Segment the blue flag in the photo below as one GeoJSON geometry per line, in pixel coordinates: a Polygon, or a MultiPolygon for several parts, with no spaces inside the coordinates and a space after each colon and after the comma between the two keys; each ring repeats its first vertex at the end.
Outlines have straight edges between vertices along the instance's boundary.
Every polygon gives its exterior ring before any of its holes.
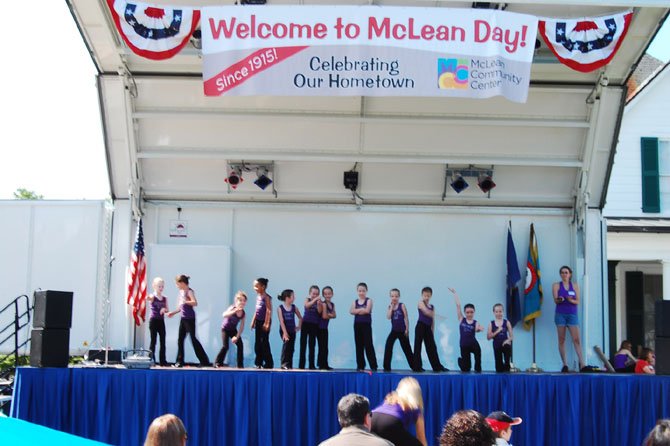
{"type": "Polygon", "coordinates": [[[530,234],[525,291],[524,308],[524,315],[523,320],[525,329],[531,329],[535,319],[541,315],[541,307],[543,298],[543,294],[541,282],[541,276],[539,259],[538,246],[533,224],[530,225],[530,234]]]}
{"type": "Polygon", "coordinates": [[[521,319],[520,299],[518,287],[518,283],[521,277],[517,261],[517,257],[510,229],[508,226],[507,245],[507,282],[506,295],[507,313],[508,319],[513,327],[521,319]]]}

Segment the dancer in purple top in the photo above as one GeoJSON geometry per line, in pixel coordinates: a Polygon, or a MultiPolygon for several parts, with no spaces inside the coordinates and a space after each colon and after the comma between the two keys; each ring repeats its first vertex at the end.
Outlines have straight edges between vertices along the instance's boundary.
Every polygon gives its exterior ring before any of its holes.
{"type": "Polygon", "coordinates": [[[271,325],[272,313],[272,300],[270,296],[266,291],[268,283],[268,278],[259,278],[254,281],[253,286],[257,294],[254,315],[251,322],[251,329],[255,331],[255,367],[258,369],[263,368],[270,369],[274,367],[269,341],[269,333],[271,325]]]}
{"type": "Polygon", "coordinates": [[[459,296],[453,288],[448,289],[453,293],[455,301],[459,323],[460,345],[461,356],[458,360],[459,367],[463,371],[470,371],[471,367],[471,354],[474,355],[475,364],[474,367],[475,372],[481,372],[481,348],[475,336],[476,333],[483,331],[483,327],[474,319],[475,309],[474,305],[469,303],[464,306],[465,318],[461,310],[461,304],[459,296]]]}
{"type": "Polygon", "coordinates": [[[433,293],[432,288],[428,287],[424,287],[421,292],[422,296],[418,304],[418,318],[415,330],[414,353],[414,360],[417,371],[423,371],[421,353],[422,343],[425,343],[427,355],[433,371],[438,372],[448,371],[449,370],[440,363],[434,336],[434,319],[435,315],[434,306],[429,303],[433,293]]]}
{"type": "Polygon", "coordinates": [[[198,303],[193,289],[189,288],[189,281],[190,277],[185,275],[180,275],[176,277],[176,284],[179,290],[179,305],[175,311],[167,313],[169,317],[173,317],[176,313],[181,313],[181,317],[178,336],[178,349],[175,367],[183,367],[184,363],[184,343],[186,335],[190,335],[191,341],[196,355],[200,363],[200,366],[212,366],[204,349],[196,336],[196,318],[194,308],[198,303]]]}
{"type": "Polygon", "coordinates": [[[408,336],[409,328],[409,322],[406,307],[400,301],[400,291],[396,288],[390,289],[390,304],[387,309],[387,319],[391,319],[391,330],[386,340],[383,364],[384,371],[391,371],[391,363],[394,343],[398,339],[405,355],[410,369],[415,370],[414,361],[408,336]]]}
{"type": "Polygon", "coordinates": [[[152,280],[152,286],[154,293],[147,296],[150,306],[150,318],[149,322],[150,338],[150,348],[153,362],[156,363],[155,354],[155,350],[157,337],[159,337],[160,351],[159,357],[160,359],[159,366],[168,366],[166,358],[166,332],[164,319],[164,315],[169,312],[167,298],[162,294],[164,289],[164,279],[157,277],[152,280]]]}
{"type": "Polygon", "coordinates": [[[221,367],[228,351],[229,345],[229,341],[237,345],[237,368],[244,368],[243,362],[244,346],[241,336],[244,329],[245,321],[245,313],[244,308],[247,302],[247,295],[242,291],[238,291],[235,296],[234,304],[230,306],[227,310],[223,312],[222,332],[222,347],[215,360],[215,367],[221,367]],[[238,324],[240,328],[237,330],[238,324]]]}
{"type": "Polygon", "coordinates": [[[329,321],[337,317],[335,305],[332,301],[333,294],[334,294],[332,286],[327,286],[322,289],[323,300],[320,305],[320,316],[318,338],[318,350],[317,365],[320,370],[333,370],[328,364],[328,344],[329,334],[328,329],[329,321]]]}
{"type": "Polygon", "coordinates": [[[583,359],[580,336],[579,323],[577,308],[580,301],[580,292],[578,284],[571,282],[572,270],[567,266],[562,266],[560,269],[561,282],[557,282],[553,284],[552,291],[553,297],[556,304],[555,323],[557,327],[559,351],[563,365],[561,372],[568,372],[569,368],[567,362],[565,349],[566,329],[570,332],[576,353],[578,357],[580,370],[585,366],[583,359]]]}
{"type": "Polygon", "coordinates": [[[309,290],[309,295],[305,298],[304,315],[300,338],[299,369],[305,369],[307,345],[309,341],[309,370],[315,370],[316,344],[318,334],[321,309],[320,294],[320,290],[318,286],[312,285],[309,290]]]}
{"type": "Polygon", "coordinates": [[[357,370],[362,371],[365,367],[365,355],[372,371],[377,371],[378,366],[373,343],[371,323],[372,299],[367,297],[368,288],[366,283],[362,282],[357,285],[357,291],[358,297],[352,304],[350,308],[350,314],[354,315],[354,335],[356,350],[356,356],[357,370]]]}
{"type": "Polygon", "coordinates": [[[286,289],[277,298],[283,302],[278,308],[278,317],[280,325],[280,329],[279,333],[283,343],[281,354],[281,367],[284,371],[292,369],[292,365],[295,343],[296,332],[300,331],[303,319],[299,310],[293,303],[295,300],[294,290],[286,289]],[[299,320],[298,325],[295,324],[295,315],[299,320]]]}
{"type": "Polygon", "coordinates": [[[504,308],[502,304],[498,303],[493,306],[494,319],[488,327],[487,336],[487,340],[493,340],[494,355],[496,372],[509,372],[511,367],[511,360],[513,333],[511,323],[507,320],[503,318],[504,308]]]}

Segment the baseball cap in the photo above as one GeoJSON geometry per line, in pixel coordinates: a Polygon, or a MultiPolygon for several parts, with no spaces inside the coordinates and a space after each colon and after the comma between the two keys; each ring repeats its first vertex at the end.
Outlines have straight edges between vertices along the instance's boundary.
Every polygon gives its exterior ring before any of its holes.
{"type": "Polygon", "coordinates": [[[487,416],[486,420],[495,432],[499,432],[505,430],[510,426],[517,425],[522,423],[522,418],[518,417],[511,417],[503,411],[494,411],[487,416]]]}

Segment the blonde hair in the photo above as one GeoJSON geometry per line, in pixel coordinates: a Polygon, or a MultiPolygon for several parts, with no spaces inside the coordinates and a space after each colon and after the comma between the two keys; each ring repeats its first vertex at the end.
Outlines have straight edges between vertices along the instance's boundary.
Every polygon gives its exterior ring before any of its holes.
{"type": "Polygon", "coordinates": [[[145,441],[144,446],[183,446],[187,438],[187,433],[183,424],[179,417],[173,414],[165,414],[154,419],[148,429],[145,441]]]}
{"type": "Polygon", "coordinates": [[[164,279],[160,277],[155,277],[152,282],[152,286],[154,287],[157,286],[158,283],[164,283],[164,279]]]}
{"type": "Polygon", "coordinates": [[[240,297],[243,297],[245,302],[248,300],[247,296],[245,292],[239,289],[235,295],[234,299],[236,299],[240,297]]]}
{"type": "Polygon", "coordinates": [[[414,410],[418,409],[423,411],[424,406],[421,388],[417,380],[411,377],[406,377],[401,379],[396,388],[396,390],[388,394],[385,399],[385,402],[389,404],[398,404],[405,410],[414,410]]]}

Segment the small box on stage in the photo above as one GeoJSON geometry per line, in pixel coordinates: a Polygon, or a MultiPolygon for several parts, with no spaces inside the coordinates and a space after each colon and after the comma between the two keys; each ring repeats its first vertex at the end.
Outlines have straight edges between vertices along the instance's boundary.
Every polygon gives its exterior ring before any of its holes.
{"type": "Polygon", "coordinates": [[[36,291],[34,294],[34,309],[33,328],[50,328],[67,329],[71,328],[72,316],[73,292],[45,290],[46,291],[36,291]]]}
{"type": "Polygon", "coordinates": [[[122,354],[121,350],[108,350],[106,355],[104,349],[90,349],[85,356],[85,360],[92,361],[97,363],[104,364],[106,360],[108,364],[122,364],[122,354]]]}
{"type": "Polygon", "coordinates": [[[69,359],[69,341],[70,329],[48,329],[40,328],[32,330],[31,335],[30,365],[34,367],[67,367],[69,359]]]}

